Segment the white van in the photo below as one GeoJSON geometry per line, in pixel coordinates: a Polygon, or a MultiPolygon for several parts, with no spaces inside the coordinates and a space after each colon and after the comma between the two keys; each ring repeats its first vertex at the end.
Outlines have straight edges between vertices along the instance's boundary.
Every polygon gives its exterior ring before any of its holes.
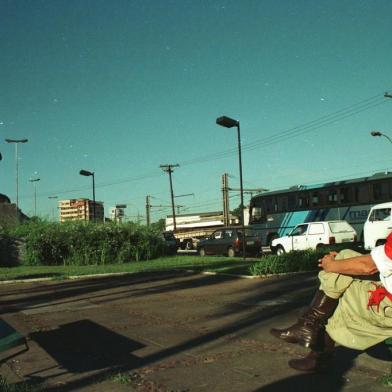
{"type": "Polygon", "coordinates": [[[337,221],[327,221],[303,223],[298,225],[286,236],[274,239],[271,244],[272,251],[279,255],[294,250],[316,249],[321,246],[346,242],[355,242],[357,239],[357,234],[354,228],[347,222],[343,220],[337,221]]]}
{"type": "Polygon", "coordinates": [[[370,211],[367,219],[364,225],[363,233],[364,235],[364,249],[370,250],[379,245],[383,245],[388,234],[392,232],[392,220],[391,218],[392,202],[388,202],[373,206],[370,211]]]}

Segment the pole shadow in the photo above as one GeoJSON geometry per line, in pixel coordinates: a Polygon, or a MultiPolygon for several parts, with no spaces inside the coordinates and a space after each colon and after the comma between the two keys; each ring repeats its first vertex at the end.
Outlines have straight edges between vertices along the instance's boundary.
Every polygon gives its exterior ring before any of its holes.
{"type": "Polygon", "coordinates": [[[58,365],[51,368],[39,369],[25,377],[35,384],[43,384],[50,378],[65,373],[81,374],[86,373],[95,373],[100,375],[100,377],[112,374],[114,370],[124,368],[131,369],[140,365],[142,360],[131,353],[144,347],[143,344],[118,334],[100,325],[86,319],[67,324],[61,325],[56,329],[48,331],[37,332],[30,334],[29,338],[35,342],[53,358],[58,365]],[[46,371],[52,369],[53,376],[43,375],[46,371]]]}

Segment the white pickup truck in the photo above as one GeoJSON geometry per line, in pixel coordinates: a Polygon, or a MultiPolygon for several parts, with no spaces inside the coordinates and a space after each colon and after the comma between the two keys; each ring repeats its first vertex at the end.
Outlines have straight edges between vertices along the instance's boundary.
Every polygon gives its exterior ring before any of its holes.
{"type": "Polygon", "coordinates": [[[370,250],[377,246],[384,244],[386,238],[392,231],[392,219],[391,215],[392,207],[392,202],[388,202],[373,206],[370,211],[367,219],[364,225],[363,233],[364,235],[364,249],[370,250]]]}
{"type": "Polygon", "coordinates": [[[336,221],[325,221],[304,223],[298,225],[286,236],[274,239],[271,244],[271,248],[273,252],[279,255],[294,250],[316,249],[321,246],[346,242],[355,242],[357,239],[357,234],[354,228],[347,222],[343,220],[336,221]]]}

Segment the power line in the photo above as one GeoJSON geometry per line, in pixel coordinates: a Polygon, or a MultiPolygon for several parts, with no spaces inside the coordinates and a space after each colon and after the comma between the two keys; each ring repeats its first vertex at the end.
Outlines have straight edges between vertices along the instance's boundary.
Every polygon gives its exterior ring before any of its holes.
{"type": "MultiPolygon", "coordinates": [[[[333,123],[347,118],[385,103],[388,102],[378,95],[374,96],[366,99],[342,109],[303,124],[288,129],[271,136],[248,143],[244,143],[241,150],[252,150],[261,146],[264,147],[283,141],[301,134],[315,130],[333,123]]],[[[210,154],[197,158],[182,162],[182,166],[185,166],[207,161],[221,159],[237,153],[235,147],[224,151],[210,154]]]]}
{"type": "MultiPolygon", "coordinates": [[[[243,144],[242,150],[250,151],[261,147],[263,148],[318,129],[325,126],[329,125],[378,106],[388,101],[382,98],[378,94],[351,105],[298,126],[293,127],[271,136],[251,142],[243,144]]],[[[181,166],[187,166],[208,161],[221,159],[237,153],[237,148],[232,148],[227,150],[210,154],[183,162],[181,166]]],[[[155,171],[146,173],[142,175],[134,177],[128,177],[114,181],[106,182],[97,184],[95,188],[101,188],[137,181],[143,180],[160,176],[155,171]]],[[[55,194],[64,194],[85,191],[91,188],[87,186],[77,188],[64,190],[43,192],[39,194],[39,197],[46,197],[55,194]]],[[[29,199],[33,197],[25,195],[20,198],[29,199]]]]}

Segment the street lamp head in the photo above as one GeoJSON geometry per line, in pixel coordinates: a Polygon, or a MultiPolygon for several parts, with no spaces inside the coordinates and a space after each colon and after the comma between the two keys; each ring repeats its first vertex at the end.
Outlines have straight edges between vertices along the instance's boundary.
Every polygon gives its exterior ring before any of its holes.
{"type": "Polygon", "coordinates": [[[80,170],[79,174],[83,176],[91,176],[95,173],[85,170],[80,170]]]}
{"type": "Polygon", "coordinates": [[[28,141],[28,139],[6,139],[4,140],[8,143],[27,143],[28,141]]]}
{"type": "Polygon", "coordinates": [[[371,131],[370,135],[375,137],[379,136],[382,136],[382,133],[379,131],[371,131]]]}
{"type": "Polygon", "coordinates": [[[216,124],[217,124],[227,128],[231,128],[239,125],[239,121],[226,116],[222,116],[218,118],[217,117],[216,124]]]}

